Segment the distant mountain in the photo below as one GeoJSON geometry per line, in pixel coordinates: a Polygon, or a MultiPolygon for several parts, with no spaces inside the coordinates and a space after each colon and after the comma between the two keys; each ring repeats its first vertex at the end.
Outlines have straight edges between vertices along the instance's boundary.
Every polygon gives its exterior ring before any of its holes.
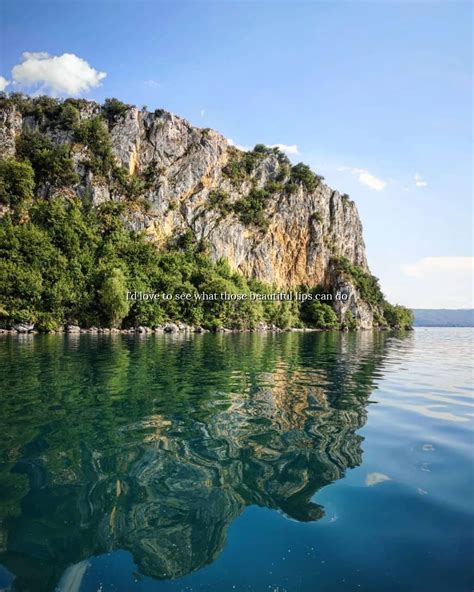
{"type": "Polygon", "coordinates": [[[474,309],[413,309],[414,317],[414,326],[435,327],[474,327],[474,309]]]}

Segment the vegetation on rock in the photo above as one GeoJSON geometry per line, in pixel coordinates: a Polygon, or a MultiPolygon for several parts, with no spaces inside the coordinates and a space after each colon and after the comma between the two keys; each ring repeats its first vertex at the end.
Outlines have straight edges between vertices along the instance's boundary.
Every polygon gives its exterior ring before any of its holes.
{"type": "Polygon", "coordinates": [[[337,270],[346,274],[352,279],[358,289],[363,300],[374,305],[381,305],[384,301],[384,297],[380,287],[378,278],[377,278],[359,267],[355,266],[346,257],[342,257],[338,258],[333,258],[333,264],[337,270]]]}
{"type": "Polygon", "coordinates": [[[130,108],[130,106],[114,98],[106,98],[104,104],[102,108],[102,112],[109,123],[114,123],[119,119],[125,116],[130,108]]]}
{"type": "Polygon", "coordinates": [[[399,305],[393,305],[385,301],[383,307],[384,313],[384,317],[390,327],[393,327],[402,329],[406,329],[410,328],[413,324],[413,314],[411,310],[403,306],[399,305]]]}
{"type": "Polygon", "coordinates": [[[159,252],[142,234],[127,230],[122,218],[123,205],[110,202],[91,209],[78,198],[56,197],[47,201],[39,200],[30,208],[28,223],[16,224],[10,214],[0,221],[0,284],[1,306],[5,322],[32,321],[41,330],[53,330],[66,323],[88,326],[116,326],[157,325],[170,320],[178,320],[212,329],[224,326],[234,328],[254,327],[260,322],[274,323],[283,327],[300,325],[297,307],[291,302],[268,303],[248,301],[197,300],[199,293],[249,294],[253,291],[270,293],[273,288],[247,280],[240,274],[233,272],[224,260],[213,263],[202,250],[201,246],[188,235],[182,238],[178,245],[159,252]],[[157,301],[127,300],[127,291],[178,295],[187,292],[193,295],[193,300],[161,299],[157,301]]]}
{"type": "Polygon", "coordinates": [[[14,208],[22,205],[33,198],[33,193],[35,185],[34,172],[30,162],[18,161],[14,159],[5,159],[0,161],[0,203],[10,206],[14,208]]]}
{"type": "Polygon", "coordinates": [[[340,326],[337,316],[333,309],[329,305],[316,300],[303,307],[303,317],[309,326],[324,329],[338,329],[340,326]]]}
{"type": "Polygon", "coordinates": [[[236,202],[234,206],[234,210],[243,224],[248,226],[252,225],[261,229],[266,229],[269,224],[268,216],[265,213],[265,205],[270,194],[267,189],[252,189],[249,193],[236,202]]]}
{"type": "MultiPolygon", "coordinates": [[[[385,325],[404,329],[411,328],[413,321],[413,313],[408,309],[400,305],[392,305],[386,302],[380,287],[378,278],[367,272],[359,267],[353,265],[347,258],[339,257],[332,260],[334,267],[340,272],[346,274],[357,288],[360,295],[363,300],[375,307],[381,307],[383,312],[383,317],[378,319],[379,325],[385,325]]],[[[353,328],[356,319],[350,318],[346,320],[346,327],[353,328]]]]}
{"type": "Polygon", "coordinates": [[[309,191],[314,191],[316,188],[319,182],[321,182],[324,178],[315,174],[310,168],[309,166],[303,163],[299,163],[291,168],[290,178],[292,182],[297,184],[301,184],[309,191]]]}
{"type": "MultiPolygon", "coordinates": [[[[4,327],[20,321],[33,322],[39,330],[49,331],[67,323],[89,326],[117,326],[158,325],[167,321],[181,321],[211,329],[222,327],[245,329],[264,323],[284,328],[308,326],[323,329],[356,328],[358,323],[351,313],[340,320],[331,306],[316,299],[305,303],[292,300],[250,300],[251,293],[268,294],[276,291],[276,287],[247,278],[233,270],[225,260],[211,261],[205,241],[198,241],[190,229],[158,250],[143,232],[132,230],[131,213],[138,210],[145,214],[149,206],[146,195],[166,170],[157,165],[132,175],[119,164],[113,152],[109,129],[125,116],[130,106],[109,98],[101,108],[83,100],[68,99],[62,102],[46,97],[32,99],[14,94],[9,96],[0,95],[0,108],[15,109],[29,119],[16,138],[15,157],[0,159],[0,313],[4,327]],[[107,187],[110,197],[102,203],[93,203],[87,179],[92,177],[107,187]],[[172,295],[154,300],[127,299],[127,291],[172,295]],[[202,299],[201,293],[247,295],[242,299],[202,299]],[[191,299],[179,298],[183,293],[191,294],[191,299]]],[[[246,190],[232,196],[223,189],[215,188],[208,193],[207,206],[224,216],[232,215],[254,231],[265,232],[269,225],[271,205],[280,196],[299,190],[314,191],[322,179],[301,163],[292,167],[287,157],[278,149],[259,144],[251,151],[245,152],[229,147],[230,158],[222,171],[234,187],[247,183],[246,190]],[[266,166],[273,171],[261,185],[257,180],[266,166]]],[[[403,328],[411,325],[411,313],[402,307],[389,305],[385,301],[376,278],[344,258],[333,259],[334,268],[349,278],[363,300],[372,306],[379,323],[403,328]]],[[[316,223],[323,223],[322,213],[315,211],[309,218],[316,223]]],[[[177,201],[169,200],[167,210],[177,209],[177,201]]]]}
{"type": "Polygon", "coordinates": [[[48,136],[39,132],[23,132],[17,142],[17,154],[20,160],[28,161],[34,171],[35,180],[37,185],[48,184],[53,187],[62,187],[76,184],[80,180],[74,169],[70,146],[63,144],[57,145],[52,142],[48,136]]]}

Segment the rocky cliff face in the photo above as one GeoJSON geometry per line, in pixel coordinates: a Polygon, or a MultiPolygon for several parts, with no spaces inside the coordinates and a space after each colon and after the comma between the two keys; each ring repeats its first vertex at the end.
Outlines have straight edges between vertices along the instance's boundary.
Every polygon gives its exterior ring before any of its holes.
{"type": "Polygon", "coordinates": [[[225,257],[232,266],[244,274],[281,287],[290,287],[302,284],[313,285],[324,282],[330,259],[335,252],[349,258],[354,264],[367,268],[361,225],[355,204],[342,198],[340,194],[322,183],[310,194],[301,185],[294,194],[276,193],[269,202],[266,211],[270,224],[266,232],[256,232],[242,224],[236,216],[228,216],[222,221],[219,211],[208,207],[209,193],[217,188],[227,193],[234,202],[254,187],[263,188],[279,174],[280,164],[276,155],[267,155],[258,162],[254,172],[236,185],[224,173],[225,165],[235,156],[235,149],[230,149],[226,138],[211,130],[194,128],[188,122],[169,113],[163,113],[159,116],[130,109],[125,118],[113,127],[112,135],[115,154],[122,164],[132,172],[143,171],[150,167],[157,172],[159,182],[147,194],[152,208],[143,223],[153,235],[165,239],[190,227],[200,239],[208,239],[214,258],[225,257]],[[320,214],[316,220],[314,213],[320,214]]]}
{"type": "MultiPolygon", "coordinates": [[[[143,196],[148,205],[146,209],[134,208],[129,211],[130,224],[136,229],[144,230],[158,247],[190,230],[198,240],[206,241],[212,259],[226,258],[233,269],[279,288],[320,285],[330,291],[341,290],[348,294],[347,301],[337,303],[335,308],[341,318],[350,310],[361,328],[371,328],[376,311],[362,300],[350,280],[335,270],[331,262],[336,257],[344,257],[363,270],[368,271],[361,224],[355,204],[345,196],[327,186],[317,177],[315,183],[292,182],[290,162],[283,155],[271,150],[247,153],[230,146],[226,138],[212,130],[194,127],[184,119],[160,110],[153,113],[129,107],[108,122],[114,159],[133,175],[146,180],[143,196]],[[250,203],[257,195],[266,225],[249,223],[239,212],[239,204],[248,199],[250,203]]],[[[125,198],[108,179],[93,173],[87,165],[90,154],[87,146],[76,144],[73,133],[32,115],[22,114],[16,107],[9,107],[0,112],[0,157],[13,156],[15,152],[15,137],[23,130],[33,130],[39,126],[57,143],[71,143],[75,167],[81,179],[71,190],[81,196],[89,195],[95,204],[111,199],[118,200],[125,198]]],[[[80,101],[80,119],[85,120],[101,114],[101,107],[93,102],[80,101]]],[[[54,191],[45,186],[41,192],[44,197],[54,191]]]]}

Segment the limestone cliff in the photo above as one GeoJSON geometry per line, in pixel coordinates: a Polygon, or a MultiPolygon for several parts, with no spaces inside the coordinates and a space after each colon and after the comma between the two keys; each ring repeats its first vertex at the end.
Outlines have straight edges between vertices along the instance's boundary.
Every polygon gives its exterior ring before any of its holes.
{"type": "MultiPolygon", "coordinates": [[[[147,208],[135,206],[128,211],[129,223],[134,229],[145,231],[158,247],[190,230],[199,241],[206,241],[212,259],[224,257],[234,269],[249,277],[283,288],[319,285],[330,291],[341,290],[349,295],[347,301],[336,303],[335,308],[341,320],[349,310],[361,328],[370,328],[381,311],[364,301],[350,277],[337,270],[332,263],[336,258],[345,258],[353,265],[368,273],[361,223],[355,204],[347,197],[325,185],[321,178],[310,172],[309,182],[294,172],[289,161],[282,153],[265,147],[246,153],[231,146],[226,138],[213,130],[197,128],[182,118],[161,110],[151,112],[127,106],[107,118],[100,104],[80,100],[76,102],[81,121],[100,116],[107,120],[113,156],[132,176],[142,180],[141,197],[147,208]],[[255,222],[250,218],[257,211],[258,217],[255,222]]],[[[26,113],[13,105],[0,109],[0,157],[15,156],[15,139],[22,130],[33,131],[40,128],[57,144],[70,144],[79,182],[68,188],[80,196],[91,198],[95,205],[108,200],[126,199],[123,191],[106,176],[94,173],[89,165],[90,151],[87,144],[77,142],[70,128],[50,121],[44,114],[26,113]]],[[[52,188],[46,183],[37,191],[42,198],[64,188],[52,188]]]]}

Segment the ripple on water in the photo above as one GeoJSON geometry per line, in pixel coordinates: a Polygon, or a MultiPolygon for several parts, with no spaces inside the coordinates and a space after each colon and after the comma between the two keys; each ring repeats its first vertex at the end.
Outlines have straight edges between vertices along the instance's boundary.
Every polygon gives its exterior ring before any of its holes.
{"type": "Polygon", "coordinates": [[[144,339],[119,336],[58,336],[0,340],[1,411],[0,424],[0,564],[0,580],[17,577],[23,589],[38,589],[38,572],[45,592],[77,576],[83,592],[93,592],[104,582],[119,591],[139,590],[168,590],[264,590],[277,581],[294,592],[367,590],[441,592],[447,580],[453,590],[464,589],[472,573],[467,564],[472,544],[472,423],[474,419],[472,383],[472,330],[419,330],[403,335],[367,332],[356,334],[204,335],[183,339],[154,336],[144,339]]]}

